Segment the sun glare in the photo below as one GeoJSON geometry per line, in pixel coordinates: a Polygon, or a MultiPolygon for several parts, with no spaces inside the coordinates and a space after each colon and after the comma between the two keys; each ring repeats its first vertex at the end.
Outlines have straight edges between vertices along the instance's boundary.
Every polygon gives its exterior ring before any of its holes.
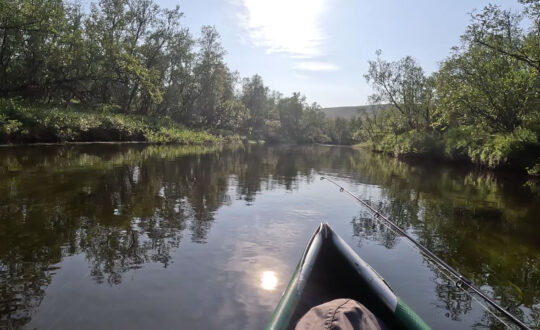
{"type": "Polygon", "coordinates": [[[311,58],[320,55],[322,43],[324,38],[319,21],[324,12],[326,0],[242,0],[245,11],[242,16],[243,25],[249,32],[250,38],[255,45],[265,47],[270,52],[283,52],[299,58],[311,58]]]}
{"type": "Polygon", "coordinates": [[[270,291],[275,289],[277,285],[278,280],[274,271],[265,271],[262,273],[261,282],[261,287],[265,290],[266,290],[270,291]]]}

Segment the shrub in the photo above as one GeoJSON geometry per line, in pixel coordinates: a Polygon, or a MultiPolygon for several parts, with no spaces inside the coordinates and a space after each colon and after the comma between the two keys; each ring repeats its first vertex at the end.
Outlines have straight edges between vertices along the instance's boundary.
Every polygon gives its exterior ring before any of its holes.
{"type": "Polygon", "coordinates": [[[420,154],[438,157],[442,155],[442,144],[439,138],[432,133],[416,130],[413,130],[397,135],[393,134],[388,134],[383,137],[378,147],[379,151],[390,153],[397,157],[398,156],[416,154],[420,154]]]}
{"type": "Polygon", "coordinates": [[[217,143],[218,139],[213,135],[203,132],[194,132],[176,123],[168,118],[152,119],[140,116],[118,114],[110,111],[90,112],[75,111],[69,108],[63,108],[39,106],[27,106],[14,99],[0,99],[0,143],[56,142],[77,141],[146,141],[154,143],[205,144],[217,143]]]}

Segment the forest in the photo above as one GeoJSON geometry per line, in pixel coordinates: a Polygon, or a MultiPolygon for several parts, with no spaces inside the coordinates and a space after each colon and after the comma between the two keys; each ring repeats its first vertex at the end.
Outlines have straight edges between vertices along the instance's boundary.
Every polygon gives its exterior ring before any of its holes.
{"type": "Polygon", "coordinates": [[[455,161],[467,161],[489,168],[505,167],[525,170],[532,175],[540,175],[540,0],[518,0],[524,9],[520,12],[513,12],[491,4],[472,14],[471,22],[461,37],[461,43],[452,49],[450,55],[441,62],[439,70],[428,75],[413,57],[408,56],[396,61],[383,60],[381,51],[377,51],[377,58],[369,63],[369,71],[364,75],[375,91],[369,100],[376,104],[388,104],[387,110],[374,113],[364,113],[354,131],[354,139],[362,142],[375,150],[405,157],[418,155],[455,161]]]}
{"type": "Polygon", "coordinates": [[[234,139],[240,136],[255,140],[312,142],[318,140],[324,119],[317,104],[308,105],[300,92],[287,97],[269,89],[258,75],[243,79],[224,62],[226,51],[221,44],[219,32],[213,26],[203,26],[197,38],[182,23],[183,14],[178,7],[173,9],[161,8],[152,0],[103,0],[91,4],[89,10],[76,3],[59,0],[8,0],[0,3],[0,142],[126,141],[139,140],[162,143],[173,142],[190,144],[211,143],[222,137],[234,139]]]}
{"type": "Polygon", "coordinates": [[[378,50],[364,77],[375,93],[369,99],[370,104],[384,105],[383,110],[361,113],[354,119],[326,119],[317,103],[309,104],[300,92],[285,96],[265,85],[262,76],[243,77],[228,67],[218,31],[213,26],[203,26],[196,36],[182,24],[183,14],[178,6],[173,9],[161,8],[152,0],[101,0],[84,9],[80,4],[61,0],[7,0],[0,3],[0,143],[88,141],[145,141],[161,143],[203,144],[246,139],[273,142],[356,144],[399,157],[416,156],[470,162],[489,168],[509,167],[535,175],[540,174],[540,0],[519,0],[522,10],[517,13],[492,4],[474,13],[458,44],[440,64],[437,72],[427,73],[411,55],[393,62],[386,60],[378,50]]]}

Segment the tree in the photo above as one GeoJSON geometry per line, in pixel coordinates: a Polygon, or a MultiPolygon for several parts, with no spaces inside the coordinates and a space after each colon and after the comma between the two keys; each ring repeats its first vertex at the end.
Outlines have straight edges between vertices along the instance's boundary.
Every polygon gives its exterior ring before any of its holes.
{"type": "Polygon", "coordinates": [[[527,65],[513,57],[504,55],[487,47],[483,47],[472,44],[466,44],[462,50],[456,49],[454,55],[444,61],[441,70],[437,74],[437,89],[440,99],[439,111],[446,120],[447,125],[480,125],[492,132],[511,132],[537,112],[538,90],[535,86],[537,78],[527,65]]]}
{"type": "Polygon", "coordinates": [[[522,13],[517,14],[508,10],[504,10],[495,5],[488,5],[479,13],[472,15],[472,22],[468,27],[462,38],[465,42],[486,48],[502,55],[510,57],[540,72],[540,2],[537,0],[519,0],[525,7],[522,13]],[[528,29],[524,29],[524,16],[532,23],[528,29]]]}
{"type": "MultiPolygon", "coordinates": [[[[166,11],[167,25],[164,29],[170,36],[167,43],[164,47],[163,54],[160,58],[161,72],[164,90],[163,100],[158,109],[158,113],[169,115],[179,121],[187,122],[189,118],[189,110],[192,106],[195,99],[195,80],[192,73],[194,61],[196,55],[193,48],[195,43],[187,28],[180,27],[175,17],[182,17],[177,7],[174,12],[166,11]],[[176,23],[173,29],[168,26],[176,23]]],[[[157,34],[154,38],[158,42],[161,37],[157,34]]]]}
{"type": "Polygon", "coordinates": [[[301,139],[306,142],[311,142],[309,143],[318,142],[327,143],[331,141],[330,140],[326,133],[327,128],[327,124],[325,116],[323,112],[321,111],[322,107],[316,103],[314,103],[309,106],[305,108],[302,114],[301,139]]]}
{"type": "Polygon", "coordinates": [[[40,0],[36,1],[26,0],[5,0],[0,6],[0,96],[9,96],[15,94],[22,94],[32,98],[38,98],[43,95],[51,83],[54,83],[54,74],[49,71],[49,61],[54,61],[55,54],[59,51],[58,42],[66,20],[65,12],[66,8],[62,0],[40,0]]]}
{"type": "Polygon", "coordinates": [[[429,129],[431,122],[431,114],[433,106],[433,89],[428,79],[424,74],[423,70],[412,57],[408,56],[396,62],[388,62],[380,58],[381,51],[376,51],[377,59],[369,62],[369,68],[368,72],[365,76],[366,81],[371,84],[376,93],[370,96],[370,101],[375,104],[384,104],[389,103],[400,113],[404,121],[404,130],[417,129],[429,129]]]}
{"type": "Polygon", "coordinates": [[[269,89],[264,85],[263,80],[260,75],[255,75],[250,78],[244,78],[242,85],[241,99],[248,112],[249,116],[247,123],[248,129],[258,135],[261,135],[264,126],[269,114],[269,89]]]}
{"type": "Polygon", "coordinates": [[[280,99],[278,104],[278,108],[280,119],[281,127],[285,136],[291,137],[295,140],[299,140],[301,137],[301,122],[305,105],[306,97],[295,91],[291,97],[280,99]]]}
{"type": "MultiPolygon", "coordinates": [[[[88,12],[79,5],[63,0],[7,0],[0,3],[0,98],[19,98],[23,100],[5,100],[11,109],[0,109],[0,130],[5,137],[23,131],[20,117],[14,116],[11,105],[16,104],[32,106],[45,103],[54,117],[58,105],[83,112],[100,111],[106,116],[111,112],[150,117],[164,117],[157,126],[170,120],[194,127],[245,134],[258,139],[306,141],[324,139],[325,121],[317,105],[307,106],[304,96],[297,93],[287,98],[265,86],[262,77],[257,75],[241,80],[236,72],[230,70],[224,60],[225,52],[216,29],[211,26],[202,26],[200,37],[196,40],[182,24],[183,14],[178,7],[171,9],[160,8],[154,0],[99,0],[91,3],[88,12]]],[[[92,126],[82,119],[79,136],[86,135],[92,126]]],[[[68,110],[71,119],[79,115],[68,110]]],[[[77,126],[76,119],[70,125],[77,126]]]]}
{"type": "Polygon", "coordinates": [[[159,72],[152,67],[154,61],[162,46],[168,40],[166,36],[157,39],[157,48],[154,41],[156,40],[155,34],[163,31],[152,31],[152,27],[159,21],[160,17],[157,17],[160,13],[159,7],[151,0],[129,0],[127,3],[127,10],[125,14],[126,20],[126,28],[124,40],[125,46],[125,52],[122,57],[124,65],[124,69],[127,74],[127,84],[123,104],[124,112],[128,112],[134,100],[138,93],[144,93],[149,96],[154,103],[161,103],[162,99],[159,72]],[[143,44],[144,39],[148,39],[147,43],[143,44]]]}
{"type": "Polygon", "coordinates": [[[219,127],[223,129],[229,130],[234,132],[238,132],[242,130],[248,117],[248,111],[244,105],[239,99],[235,98],[230,98],[224,102],[220,106],[220,114],[219,127]]]}
{"type": "Polygon", "coordinates": [[[233,93],[232,79],[223,58],[226,53],[220,42],[220,36],[215,27],[209,26],[203,26],[201,30],[201,36],[199,40],[199,52],[194,70],[195,79],[197,84],[197,95],[193,113],[195,122],[212,127],[217,123],[217,110],[221,102],[225,101],[224,97],[233,93]]]}

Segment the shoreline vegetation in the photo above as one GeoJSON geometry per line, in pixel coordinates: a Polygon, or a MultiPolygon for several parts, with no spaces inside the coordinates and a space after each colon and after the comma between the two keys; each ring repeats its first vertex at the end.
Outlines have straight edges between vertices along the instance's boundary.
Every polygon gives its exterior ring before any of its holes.
{"type": "Polygon", "coordinates": [[[160,144],[205,145],[214,144],[224,140],[205,131],[196,131],[185,127],[166,118],[154,119],[142,116],[100,112],[84,112],[73,109],[30,105],[24,105],[12,100],[0,100],[0,124],[4,118],[3,124],[0,128],[0,144],[64,143],[69,142],[143,142],[160,144]]]}
{"type": "Polygon", "coordinates": [[[8,0],[0,9],[0,101],[0,143],[64,142],[69,141],[144,141],[156,143],[203,144],[243,139],[250,141],[289,142],[314,142],[319,139],[326,122],[317,103],[307,104],[305,96],[297,91],[288,97],[264,85],[262,77],[258,75],[242,78],[225,63],[226,50],[222,46],[219,32],[212,26],[203,26],[197,36],[182,25],[183,15],[179,8],[161,8],[152,0],[100,0],[86,6],[67,0],[8,0]]]}
{"type": "Polygon", "coordinates": [[[0,9],[0,16],[6,20],[0,23],[0,145],[45,142],[115,142],[138,141],[160,144],[206,145],[236,141],[265,141],[271,143],[314,143],[344,145],[358,145],[399,158],[435,159],[448,162],[468,162],[487,169],[504,169],[540,176],[540,6],[536,0],[518,0],[522,10],[515,12],[490,4],[472,15],[459,44],[432,74],[427,74],[415,59],[409,56],[393,61],[384,60],[379,50],[364,77],[375,93],[369,98],[371,106],[365,107],[353,118],[326,118],[318,103],[308,104],[300,91],[287,96],[269,89],[259,75],[243,78],[227,66],[218,31],[213,26],[203,26],[197,36],[182,25],[183,15],[179,8],[161,8],[152,0],[101,0],[83,8],[79,3],[66,0],[8,0],[0,9]]]}
{"type": "Polygon", "coordinates": [[[383,60],[381,51],[376,52],[376,59],[370,62],[368,71],[364,76],[375,92],[370,98],[371,103],[388,106],[380,111],[363,111],[354,133],[354,140],[374,151],[391,154],[399,158],[413,158],[434,159],[449,162],[468,162],[483,168],[511,170],[534,176],[540,176],[540,3],[536,0],[518,0],[521,6],[518,11],[511,11],[495,5],[489,5],[473,13],[458,46],[452,48],[449,56],[440,62],[438,70],[427,75],[417,61],[409,56],[393,61],[383,60]]]}

